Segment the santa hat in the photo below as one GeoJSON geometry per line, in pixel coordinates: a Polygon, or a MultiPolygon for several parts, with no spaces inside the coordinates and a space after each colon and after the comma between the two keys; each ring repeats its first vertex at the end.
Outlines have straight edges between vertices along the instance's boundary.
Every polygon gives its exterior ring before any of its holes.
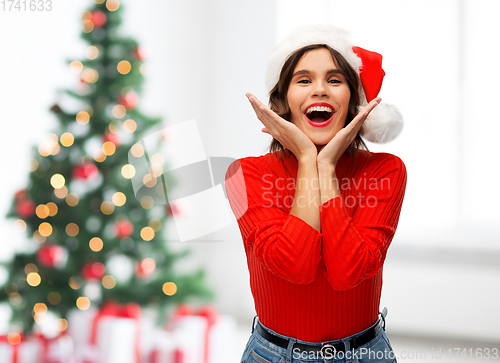
{"type": "MultiPolygon", "coordinates": [[[[330,25],[306,25],[296,29],[283,39],[278,45],[271,56],[267,67],[266,80],[266,87],[269,93],[277,83],[284,63],[293,52],[305,46],[316,44],[326,44],[340,53],[360,77],[362,87],[360,108],[376,98],[380,90],[385,73],[382,67],[382,55],[354,46],[349,31],[330,25]]],[[[398,109],[392,105],[381,103],[370,113],[361,130],[361,136],[366,140],[377,143],[389,142],[397,137],[403,128],[403,121],[402,116],[398,109]]]]}

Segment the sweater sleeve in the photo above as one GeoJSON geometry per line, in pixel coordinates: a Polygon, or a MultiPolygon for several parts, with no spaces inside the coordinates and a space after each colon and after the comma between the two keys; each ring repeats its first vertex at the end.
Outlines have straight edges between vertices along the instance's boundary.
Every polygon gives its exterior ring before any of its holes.
{"type": "Polygon", "coordinates": [[[358,181],[358,185],[365,183],[363,190],[344,192],[340,196],[333,198],[321,205],[320,214],[323,238],[323,256],[327,279],[335,290],[350,290],[364,280],[377,274],[383,265],[389,245],[395,233],[399,218],[406,185],[406,169],[401,159],[389,154],[384,154],[390,156],[374,166],[372,170],[358,181]],[[353,209],[351,204],[357,204],[353,209]]]}
{"type": "Polygon", "coordinates": [[[227,171],[225,184],[228,198],[232,209],[237,219],[243,240],[247,249],[251,250],[262,265],[274,274],[295,284],[307,284],[314,281],[321,256],[321,234],[301,219],[286,212],[286,205],[291,204],[290,195],[286,192],[287,186],[284,178],[279,178],[261,158],[247,158],[234,162],[227,171]]]}

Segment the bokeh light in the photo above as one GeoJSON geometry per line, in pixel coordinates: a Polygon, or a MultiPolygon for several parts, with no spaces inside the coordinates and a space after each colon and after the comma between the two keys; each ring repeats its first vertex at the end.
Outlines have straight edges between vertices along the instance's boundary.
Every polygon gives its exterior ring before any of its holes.
{"type": "Polygon", "coordinates": [[[47,237],[51,235],[53,231],[52,225],[51,224],[47,222],[44,222],[40,224],[38,228],[38,231],[42,237],[47,237]]]}
{"type": "Polygon", "coordinates": [[[110,156],[114,154],[116,150],[116,146],[113,142],[109,141],[105,141],[102,147],[102,151],[104,155],[110,156]]]}
{"type": "Polygon", "coordinates": [[[60,174],[55,174],[51,177],[50,182],[51,184],[54,189],[59,189],[65,186],[65,178],[60,174]]]}
{"type": "Polygon", "coordinates": [[[38,268],[35,264],[31,263],[29,263],[25,266],[24,270],[27,276],[30,273],[34,272],[38,272],[38,268]]]}
{"type": "Polygon", "coordinates": [[[41,204],[37,206],[35,212],[38,217],[38,218],[43,219],[47,218],[49,215],[49,209],[46,205],[42,204],[41,204]]]}
{"type": "Polygon", "coordinates": [[[131,154],[135,157],[138,158],[142,157],[144,154],[144,148],[141,144],[137,143],[133,145],[130,150],[131,154]]]}
{"type": "Polygon", "coordinates": [[[45,205],[48,207],[49,211],[49,216],[53,217],[54,216],[57,214],[58,210],[58,208],[56,204],[52,202],[50,202],[45,205]]]}
{"type": "Polygon", "coordinates": [[[93,157],[96,162],[103,162],[105,161],[107,157],[104,153],[102,149],[97,149],[99,150],[95,150],[93,154],[93,157]]]}
{"type": "Polygon", "coordinates": [[[83,64],[79,61],[74,61],[69,64],[70,71],[71,73],[75,74],[79,74],[82,72],[83,68],[83,64]]]}
{"type": "Polygon", "coordinates": [[[98,72],[96,70],[89,68],[88,68],[84,70],[82,74],[82,78],[85,82],[90,83],[94,83],[98,80],[99,76],[98,72]]]}
{"type": "Polygon", "coordinates": [[[68,193],[68,191],[67,187],[64,186],[64,187],[57,189],[54,190],[54,194],[59,198],[62,199],[66,197],[68,193]]]}
{"type": "Polygon", "coordinates": [[[50,304],[54,305],[58,305],[61,301],[62,300],[61,295],[57,292],[50,292],[47,299],[50,304]]]}
{"type": "Polygon", "coordinates": [[[107,275],[102,278],[102,283],[103,287],[107,289],[111,289],[115,287],[116,285],[116,280],[113,276],[109,275],[107,275]]]}
{"type": "Polygon", "coordinates": [[[152,197],[147,195],[141,198],[141,206],[145,209],[149,209],[153,207],[154,205],[154,201],[152,197]]]}
{"type": "Polygon", "coordinates": [[[81,310],[85,310],[89,309],[91,304],[90,300],[86,297],[79,297],[76,302],[76,306],[81,310]]]}
{"type": "Polygon", "coordinates": [[[115,11],[119,9],[120,4],[118,0],[107,0],[106,4],[106,8],[110,11],[115,11]]]}
{"type": "Polygon", "coordinates": [[[127,74],[129,73],[131,69],[131,63],[125,60],[123,60],[119,62],[117,66],[117,69],[120,74],[127,74]]]}
{"type": "Polygon", "coordinates": [[[33,287],[34,287],[38,286],[41,282],[41,278],[39,274],[35,272],[32,272],[28,274],[26,280],[29,285],[33,287]]]}
{"type": "Polygon", "coordinates": [[[68,236],[73,237],[77,236],[79,233],[79,226],[75,223],[71,223],[67,224],[67,225],[65,230],[68,235],[68,236]]]}
{"type": "Polygon", "coordinates": [[[88,123],[90,119],[90,116],[88,112],[84,111],[80,111],[76,116],[76,120],[79,124],[84,125],[88,123]]]}
{"type": "Polygon", "coordinates": [[[122,176],[127,179],[130,179],[134,177],[136,172],[134,166],[130,164],[127,164],[122,167],[121,172],[122,176]]]}
{"type": "Polygon", "coordinates": [[[108,215],[112,214],[113,213],[115,208],[114,204],[110,201],[105,201],[101,203],[100,209],[103,214],[108,215]]]}
{"type": "Polygon", "coordinates": [[[103,247],[103,240],[97,237],[93,237],[89,242],[89,246],[92,251],[96,252],[101,251],[103,247]]]}
{"type": "Polygon", "coordinates": [[[12,332],[7,334],[7,341],[12,345],[16,345],[20,344],[22,339],[20,334],[16,332],[12,332]]]}
{"type": "Polygon", "coordinates": [[[25,221],[21,219],[16,219],[18,220],[14,221],[14,228],[20,233],[22,233],[26,231],[27,227],[27,225],[25,221]]]}
{"type": "Polygon", "coordinates": [[[80,277],[76,276],[71,276],[68,282],[68,283],[71,288],[75,290],[79,289],[82,285],[82,281],[80,277]]]}
{"type": "Polygon", "coordinates": [[[62,318],[58,319],[57,318],[58,328],[60,332],[64,331],[68,329],[68,321],[66,319],[62,318]]]}
{"type": "Polygon", "coordinates": [[[144,176],[143,181],[144,185],[148,187],[149,188],[153,188],[157,183],[157,178],[153,175],[149,173],[144,176]]]}
{"type": "Polygon", "coordinates": [[[165,161],[165,157],[160,153],[156,153],[151,156],[151,160],[152,164],[159,165],[157,166],[161,166],[163,165],[165,161]]]}
{"type": "Polygon", "coordinates": [[[142,229],[140,233],[141,238],[146,241],[149,241],[153,239],[155,235],[155,231],[150,227],[149,226],[142,228],[142,229]]]}
{"type": "Polygon", "coordinates": [[[46,241],[46,237],[42,236],[39,232],[38,230],[37,230],[33,232],[33,240],[38,243],[40,244],[45,242],[46,241]]]}
{"type": "Polygon", "coordinates": [[[74,142],[74,137],[71,133],[67,132],[66,132],[62,134],[60,138],[60,141],[63,146],[68,147],[72,146],[74,142]]]}
{"type": "Polygon", "coordinates": [[[94,25],[92,21],[89,19],[85,19],[82,21],[83,27],[83,32],[88,33],[89,33],[94,29],[94,25]]]}
{"type": "Polygon", "coordinates": [[[112,114],[114,117],[119,119],[123,118],[126,114],[126,109],[123,105],[119,104],[120,105],[115,105],[112,110],[112,114]]]}
{"type": "Polygon", "coordinates": [[[98,57],[99,53],[99,51],[97,47],[92,45],[87,48],[85,53],[87,58],[91,60],[95,59],[98,57]]]}
{"type": "Polygon", "coordinates": [[[34,306],[33,311],[35,314],[39,314],[41,315],[46,314],[48,310],[46,304],[42,303],[36,303],[34,306]]]}
{"type": "Polygon", "coordinates": [[[37,170],[39,166],[39,165],[38,161],[34,158],[31,158],[30,163],[30,171],[33,172],[37,170]]]}
{"type": "Polygon", "coordinates": [[[113,196],[112,199],[113,203],[117,206],[123,206],[126,202],[126,197],[124,193],[120,192],[116,192],[113,196]]]}
{"type": "Polygon", "coordinates": [[[173,282],[167,282],[162,285],[162,290],[166,295],[170,296],[174,295],[177,291],[177,287],[175,283],[173,282]]]}
{"type": "Polygon", "coordinates": [[[124,131],[128,133],[132,133],[136,131],[137,127],[137,123],[134,120],[130,119],[126,119],[128,120],[124,121],[123,126],[124,131]]]}
{"type": "Polygon", "coordinates": [[[66,198],[66,203],[70,206],[74,207],[75,206],[79,203],[79,197],[74,193],[69,193],[66,198]]]}

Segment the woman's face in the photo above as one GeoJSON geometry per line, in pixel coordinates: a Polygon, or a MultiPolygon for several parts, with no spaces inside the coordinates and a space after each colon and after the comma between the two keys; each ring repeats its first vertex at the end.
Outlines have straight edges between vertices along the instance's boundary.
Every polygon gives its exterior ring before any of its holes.
{"type": "Polygon", "coordinates": [[[349,86],[345,78],[340,72],[333,61],[331,53],[325,48],[320,48],[308,52],[301,58],[294,70],[287,94],[288,101],[291,113],[291,122],[304,132],[315,145],[319,146],[327,144],[344,126],[348,111],[350,96],[349,86]]]}

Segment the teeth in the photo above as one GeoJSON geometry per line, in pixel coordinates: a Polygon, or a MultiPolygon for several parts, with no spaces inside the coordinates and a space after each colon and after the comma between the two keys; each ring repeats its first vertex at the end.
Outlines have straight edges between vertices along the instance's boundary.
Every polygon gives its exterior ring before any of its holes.
{"type": "Polygon", "coordinates": [[[308,114],[314,111],[325,112],[333,112],[333,111],[330,107],[324,106],[314,106],[307,109],[307,114],[308,114]]]}

